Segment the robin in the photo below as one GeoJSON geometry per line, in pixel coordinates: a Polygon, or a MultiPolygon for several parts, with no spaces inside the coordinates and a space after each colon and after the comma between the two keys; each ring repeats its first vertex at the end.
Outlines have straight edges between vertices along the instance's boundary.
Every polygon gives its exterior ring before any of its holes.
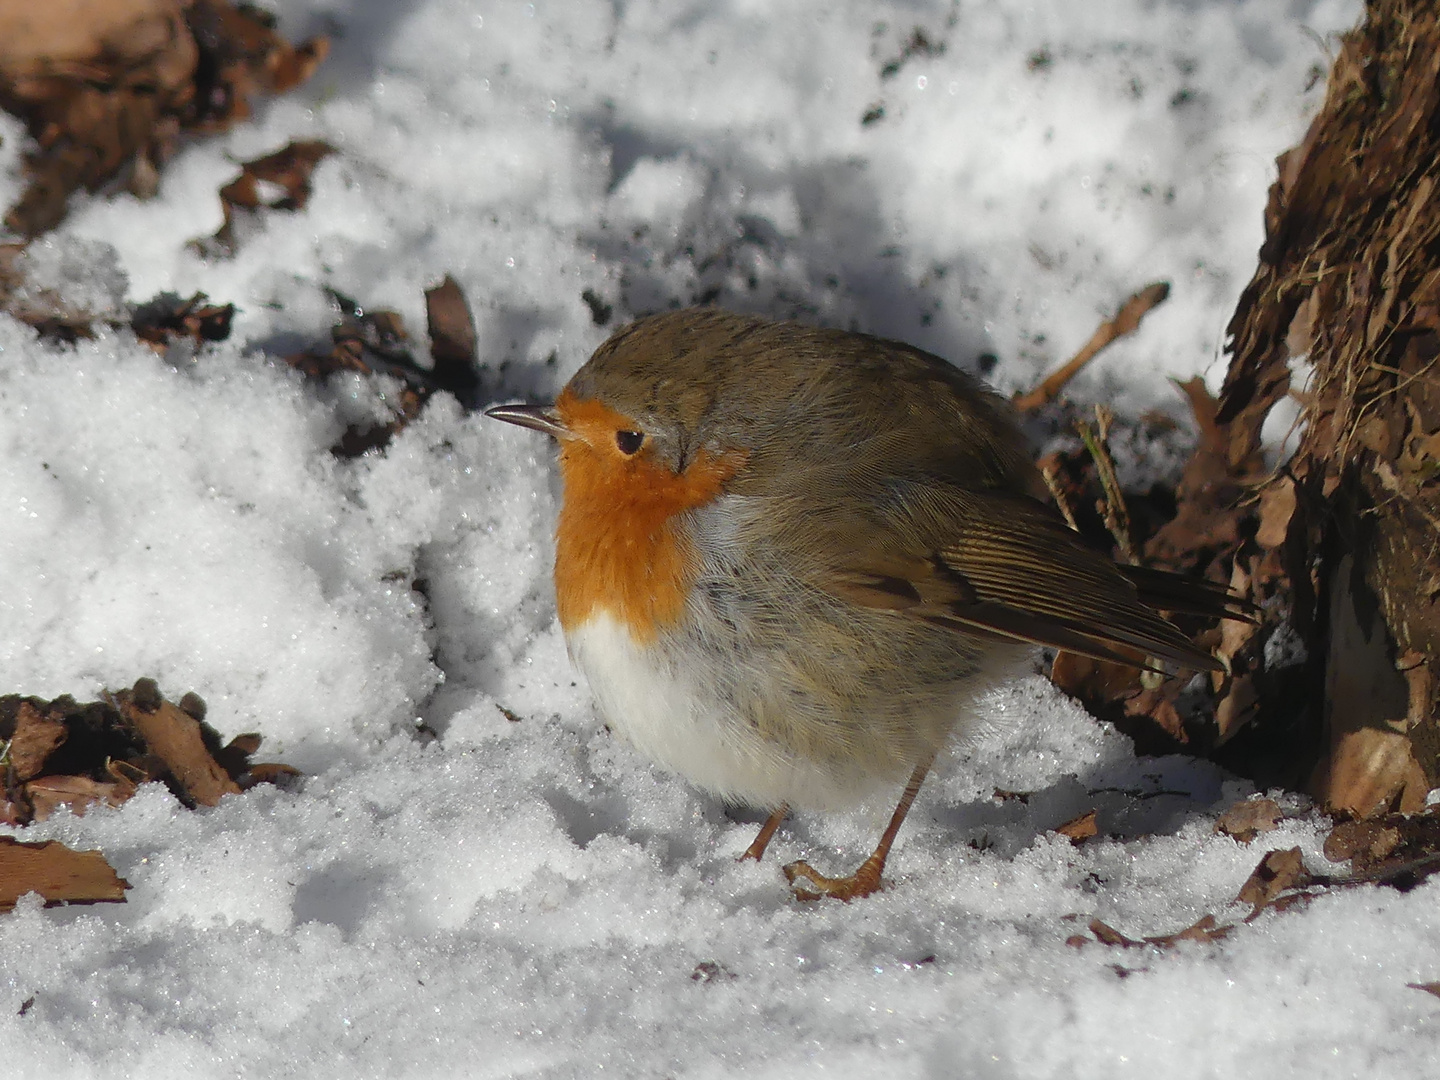
{"type": "Polygon", "coordinates": [[[858,334],[696,308],[644,318],[620,330],[600,347],[550,406],[505,405],[486,414],[555,437],[563,486],[554,571],[558,615],[574,662],[583,670],[605,723],[648,756],[720,798],[771,811],[745,857],[759,859],[791,807],[827,811],[856,803],[884,785],[906,782],[898,806],[874,853],[850,876],[830,879],[801,861],[784,868],[801,895],[849,899],[875,892],[897,832],[934,760],[986,691],[1028,669],[1037,644],[1134,664],[1139,656],[1204,671],[1221,666],[1155,610],[1235,617],[1244,604],[1216,585],[1116,564],[1089,548],[1042,499],[1044,489],[1008,403],[944,360],[907,345],[858,334]]]}

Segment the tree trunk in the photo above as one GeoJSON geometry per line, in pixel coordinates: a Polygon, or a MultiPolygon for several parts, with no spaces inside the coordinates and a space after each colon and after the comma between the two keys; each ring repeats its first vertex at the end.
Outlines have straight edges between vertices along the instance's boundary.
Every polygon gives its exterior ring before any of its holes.
{"type": "MultiPolygon", "coordinates": [[[[1232,357],[1216,417],[1216,475],[1250,490],[1232,540],[1198,557],[1265,606],[1264,623],[1233,650],[1232,678],[1218,705],[1223,735],[1227,715],[1289,766],[1271,777],[1305,785],[1331,808],[1364,815],[1388,809],[1417,810],[1440,775],[1440,690],[1434,677],[1440,658],[1440,178],[1440,13],[1432,0],[1371,0],[1363,24],[1347,36],[1331,72],[1326,100],[1301,145],[1281,156],[1265,217],[1266,237],[1255,273],[1230,323],[1232,357]],[[1262,468],[1262,428],[1273,443],[1297,410],[1298,445],[1285,449],[1273,471],[1262,468]]],[[[1177,521],[1206,507],[1204,477],[1186,477],[1177,521]]],[[[1157,561],[1167,561],[1164,529],[1151,543],[1157,561]]]]}

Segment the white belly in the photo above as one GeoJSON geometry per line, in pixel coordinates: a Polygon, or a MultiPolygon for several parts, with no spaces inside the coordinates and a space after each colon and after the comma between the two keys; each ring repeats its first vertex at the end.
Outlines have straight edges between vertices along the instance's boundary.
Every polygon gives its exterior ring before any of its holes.
{"type": "Polygon", "coordinates": [[[585,624],[566,633],[571,655],[588,680],[600,715],[613,731],[655,762],[722,798],[761,808],[774,808],[785,802],[797,808],[822,809],[851,805],[864,799],[877,786],[862,768],[841,775],[798,757],[761,738],[750,723],[719,695],[703,664],[678,663],[652,648],[640,648],[625,628],[604,612],[597,612],[585,624]]]}

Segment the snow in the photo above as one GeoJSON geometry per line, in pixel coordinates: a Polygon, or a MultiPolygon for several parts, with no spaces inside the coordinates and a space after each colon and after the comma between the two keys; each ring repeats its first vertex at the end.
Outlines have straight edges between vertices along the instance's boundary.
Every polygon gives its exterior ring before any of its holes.
{"type": "MultiPolygon", "coordinates": [[[[935,2],[374,4],[297,0],[281,11],[282,31],[335,33],[335,51],[313,81],[223,137],[189,144],[162,174],[158,198],[90,197],[28,256],[29,288],[59,290],[87,311],[198,289],[239,308],[231,341],[166,361],[124,332],[61,348],[0,316],[0,690],[83,698],[153,675],[172,700],[195,689],[221,732],[262,731],[262,755],[309,774],[296,792],[264,787],[194,812],[151,785],[120,809],[54,817],[23,834],[101,850],[132,885],[126,904],[44,909],[33,896],[0,921],[0,1045],[15,1076],[1172,1077],[1425,1075],[1440,1054],[1436,999],[1406,985],[1440,979],[1436,889],[1353,888],[1170,951],[1066,945],[1095,916],[1133,937],[1177,931],[1207,913],[1238,923],[1235,893],[1266,849],[1299,846],[1317,867],[1326,822],[1293,795],[1280,828],[1247,847],[1213,831],[1214,816],[1252,789],[1203,762],[1137,758],[1130,743],[1033,676],[994,696],[987,725],[927,785],[901,836],[885,892],[850,905],[796,903],[777,868],[797,857],[848,870],[872,845],[889,808],[792,820],[761,864],[735,862],[755,827],[642,760],[599,727],[555,625],[549,575],[555,484],[546,441],[437,398],[383,453],[343,462],[328,451],[351,419],[382,415],[397,383],[347,376],[309,387],[277,357],[329,335],[332,289],[425,326],[422,289],[453,273],[475,312],[488,398],[548,397],[621,320],[708,294],[727,306],[895,335],[975,368],[989,352],[1001,389],[1029,386],[1140,285],[1169,278],[1173,297],[1074,384],[1076,399],[1183,413],[1167,376],[1221,378],[1224,324],[1253,265],[1274,155],[1297,141],[1319,101],[1333,36],[1360,17],[1356,2],[935,2]],[[305,211],[265,215],[241,229],[234,258],[204,257],[187,243],[220,227],[218,190],[244,161],[301,137],[332,142],[305,211]],[[1095,807],[1102,835],[1077,847],[1051,830],[1095,807]],[[617,311],[609,327],[594,325],[586,289],[617,311]],[[882,77],[918,26],[929,43],[882,77]]],[[[0,198],[19,195],[19,127],[0,120],[0,198]]]]}

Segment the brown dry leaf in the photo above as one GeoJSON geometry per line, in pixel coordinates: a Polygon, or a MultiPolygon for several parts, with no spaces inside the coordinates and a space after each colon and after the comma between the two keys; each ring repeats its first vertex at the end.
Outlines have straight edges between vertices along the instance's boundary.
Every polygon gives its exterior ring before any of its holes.
{"type": "Polygon", "coordinates": [[[1219,924],[1213,914],[1207,914],[1185,929],[1166,935],[1148,937],[1144,939],[1146,943],[1163,947],[1171,947],[1182,941],[1218,941],[1227,936],[1234,927],[1227,924],[1219,924]]]}
{"type": "Polygon", "coordinates": [[[1259,501],[1259,525],[1256,535],[1256,542],[1268,549],[1278,548],[1285,541],[1297,503],[1297,491],[1293,479],[1283,475],[1264,488],[1259,501]]]}
{"type": "Polygon", "coordinates": [[[1208,452],[1222,452],[1227,444],[1225,433],[1218,421],[1219,404],[1209,391],[1203,378],[1197,375],[1184,382],[1176,380],[1175,384],[1189,404],[1200,435],[1199,446],[1208,452]]]}
{"type": "MultiPolygon", "coordinates": [[[[1124,700],[1124,714],[1128,717],[1144,717],[1181,748],[1190,742],[1184,722],[1175,705],[1175,699],[1181,687],[1177,680],[1167,679],[1158,686],[1142,688],[1124,700]]],[[[1132,728],[1126,731],[1134,737],[1132,728]]]]}
{"type": "Polygon", "coordinates": [[[285,788],[303,775],[297,768],[280,763],[256,763],[248,768],[240,781],[242,789],[247,790],[261,783],[266,783],[285,788]]]}
{"type": "Polygon", "coordinates": [[[56,68],[74,67],[102,53],[110,43],[122,43],[139,38],[152,22],[178,10],[178,5],[171,0],[107,0],[103,4],[91,0],[49,0],[45,3],[0,5],[0,69],[13,75],[33,77],[56,68]]]}
{"type": "Polygon", "coordinates": [[[200,722],[163,698],[154,680],[140,679],[132,690],[114,695],[115,704],[154,754],[162,760],[184,792],[199,805],[215,806],[224,794],[238,794],[241,789],[211,755],[205,744],[200,722]]]}
{"type": "Polygon", "coordinates": [[[1302,888],[1311,883],[1312,878],[1304,865],[1300,849],[1297,847],[1285,850],[1274,850],[1265,855],[1237,894],[1237,901],[1252,904],[1252,911],[1245,921],[1251,921],[1266,907],[1274,903],[1277,897],[1286,890],[1302,888]]]}
{"type": "Polygon", "coordinates": [[[242,164],[240,175],[218,191],[224,216],[223,225],[211,239],[193,244],[202,254],[229,256],[236,250],[238,212],[265,210],[297,211],[305,207],[311,192],[311,177],[316,166],[335,149],[321,140],[296,140],[277,151],[242,164]],[[280,190],[274,194],[261,185],[276,187],[280,190]]]}
{"type": "Polygon", "coordinates": [[[1246,674],[1231,676],[1228,680],[1228,688],[1215,707],[1216,746],[1227,742],[1256,717],[1259,710],[1260,697],[1252,677],[1246,674]]]}
{"type": "Polygon", "coordinates": [[[1423,814],[1392,813],[1362,821],[1342,821],[1336,824],[1325,842],[1324,855],[1333,861],[1350,860],[1354,880],[1376,881],[1405,888],[1408,881],[1418,881],[1432,873],[1440,853],[1440,807],[1429,807],[1423,814]]]}
{"type": "MultiPolygon", "coordinates": [[[[1091,920],[1088,927],[1097,940],[1106,945],[1130,948],[1147,945],[1163,948],[1171,948],[1183,941],[1217,941],[1228,935],[1234,926],[1226,924],[1219,924],[1213,914],[1207,914],[1188,927],[1170,934],[1149,936],[1139,940],[1129,938],[1097,918],[1091,920]]],[[[1087,940],[1079,934],[1067,939],[1066,943],[1078,947],[1087,940]]]]}
{"type": "Polygon", "coordinates": [[[1270,798],[1258,798],[1238,802],[1225,811],[1216,821],[1213,831],[1230,836],[1240,842],[1248,844],[1260,833],[1277,829],[1282,812],[1277,803],[1270,798]]]}
{"type": "Polygon", "coordinates": [[[138,157],[167,155],[173,134],[163,118],[176,116],[188,100],[199,55],[180,0],[120,0],[59,0],[52,4],[9,4],[1,8],[0,39],[8,41],[0,74],[0,106],[23,118],[38,147],[27,159],[28,187],[5,217],[7,226],[29,238],[48,230],[63,218],[70,194],[79,189],[96,190],[138,157]]]}
{"type": "Polygon", "coordinates": [[[250,99],[264,92],[282,94],[310,77],[328,53],[328,40],[319,37],[293,47],[276,33],[274,17],[246,3],[231,4],[217,0],[195,0],[188,19],[201,46],[202,78],[196,79],[197,106],[193,124],[200,132],[222,131],[251,115],[250,99]]]}
{"type": "Polygon", "coordinates": [[[1342,821],[1335,826],[1325,840],[1323,851],[1326,858],[1336,862],[1352,860],[1356,870],[1375,865],[1397,850],[1402,841],[1401,830],[1394,825],[1380,820],[1342,821]]]}
{"type": "Polygon", "coordinates": [[[1440,998],[1440,982],[1429,982],[1427,983],[1406,983],[1408,987],[1423,991],[1431,994],[1440,998]]]}
{"type": "Polygon", "coordinates": [[[1085,703],[1094,702],[1111,702],[1122,698],[1139,679],[1140,669],[1134,666],[1092,658],[1065,650],[1058,650],[1052,665],[1050,679],[1063,692],[1085,703]]]}
{"type": "Polygon", "coordinates": [[[1336,741],[1329,758],[1324,761],[1312,789],[1329,810],[1364,818],[1394,807],[1403,811],[1422,809],[1429,786],[1413,754],[1410,740],[1398,732],[1374,728],[1343,732],[1336,741]]]}
{"type": "Polygon", "coordinates": [[[1097,918],[1093,918],[1087,927],[1099,942],[1111,946],[1132,947],[1139,946],[1141,942],[1127,937],[1097,918]]]}
{"type": "Polygon", "coordinates": [[[1182,572],[1197,572],[1206,577],[1211,567],[1236,550],[1242,537],[1241,524],[1252,512],[1243,505],[1247,487],[1263,474],[1264,462],[1258,451],[1232,463],[1227,430],[1219,415],[1217,404],[1199,377],[1179,385],[1189,401],[1201,438],[1176,487],[1177,512],[1173,519],[1157,531],[1144,547],[1146,563],[1182,572]]]}
{"type": "Polygon", "coordinates": [[[43,821],[63,806],[76,815],[83,815],[90,806],[102,801],[111,806],[119,806],[134,794],[136,786],[128,781],[96,781],[84,776],[45,776],[25,783],[24,788],[33,809],[33,821],[43,821]]]}
{"type": "Polygon", "coordinates": [[[322,379],[337,371],[391,374],[407,384],[391,397],[394,417],[388,423],[351,427],[331,450],[339,457],[355,457],[383,446],[419,414],[433,392],[445,389],[467,406],[476,404],[480,378],[474,362],[475,332],[469,308],[457,284],[448,274],[441,285],[426,292],[428,327],[434,361],[433,370],[422,369],[414,360],[405,323],[398,313],[384,309],[364,309],[353,300],[337,293],[331,295],[341,312],[341,320],[332,330],[332,343],[328,351],[309,351],[288,356],[286,361],[309,377],[322,379]]]}
{"type": "Polygon", "coordinates": [[[0,822],[19,826],[43,818],[64,804],[78,814],[99,800],[116,806],[131,797],[140,784],[161,779],[186,801],[213,802],[218,793],[247,789],[259,782],[286,783],[299,772],[281,764],[251,762],[250,757],[260,745],[260,736],[244,733],[222,748],[220,736],[204,724],[205,702],[192,692],[183,696],[178,706],[163,701],[153,680],[141,679],[133,691],[108,696],[106,701],[81,704],[66,696],[49,702],[15,695],[0,695],[0,739],[17,727],[17,718],[37,716],[58,722],[65,733],[64,741],[45,758],[41,774],[22,782],[13,775],[9,789],[0,792],[0,822]],[[142,723],[131,722],[137,712],[142,723]]]}
{"type": "Polygon", "coordinates": [[[242,790],[248,790],[260,783],[268,783],[283,786],[302,775],[297,769],[280,763],[257,763],[250,760],[262,744],[262,737],[257,733],[244,733],[235,737],[223,748],[215,752],[214,758],[242,790]]]}
{"type": "Polygon", "coordinates": [[[1055,831],[1069,839],[1073,844],[1078,845],[1098,834],[1098,828],[1096,820],[1096,810],[1092,809],[1057,827],[1055,831]]]}
{"type": "Polygon", "coordinates": [[[37,892],[48,902],[123,902],[128,883],[120,877],[98,851],[78,852],[56,841],[31,844],[0,836],[0,911],[11,910],[19,898],[30,892],[37,892]]]}
{"type": "Polygon", "coordinates": [[[160,167],[172,154],[182,132],[220,132],[250,114],[249,100],[258,93],[286,91],[310,76],[329,48],[323,38],[293,48],[274,32],[274,20],[247,5],[211,0],[49,0],[0,5],[0,106],[21,116],[38,147],[27,159],[28,188],[6,217],[7,226],[29,238],[49,230],[64,217],[70,195],[79,188],[94,191],[120,179],[141,198],[155,191],[160,167]]]}
{"type": "Polygon", "coordinates": [[[469,403],[477,388],[478,380],[475,364],[477,335],[470,309],[458,284],[447,274],[441,284],[425,291],[428,331],[434,364],[432,373],[437,386],[452,393],[464,403],[469,403]]]}
{"type": "Polygon", "coordinates": [[[205,303],[207,296],[198,291],[186,300],[173,295],[162,295],[136,309],[130,322],[133,332],[163,355],[175,340],[186,340],[199,344],[228,339],[235,310],[234,304],[214,305],[205,303]]]}

